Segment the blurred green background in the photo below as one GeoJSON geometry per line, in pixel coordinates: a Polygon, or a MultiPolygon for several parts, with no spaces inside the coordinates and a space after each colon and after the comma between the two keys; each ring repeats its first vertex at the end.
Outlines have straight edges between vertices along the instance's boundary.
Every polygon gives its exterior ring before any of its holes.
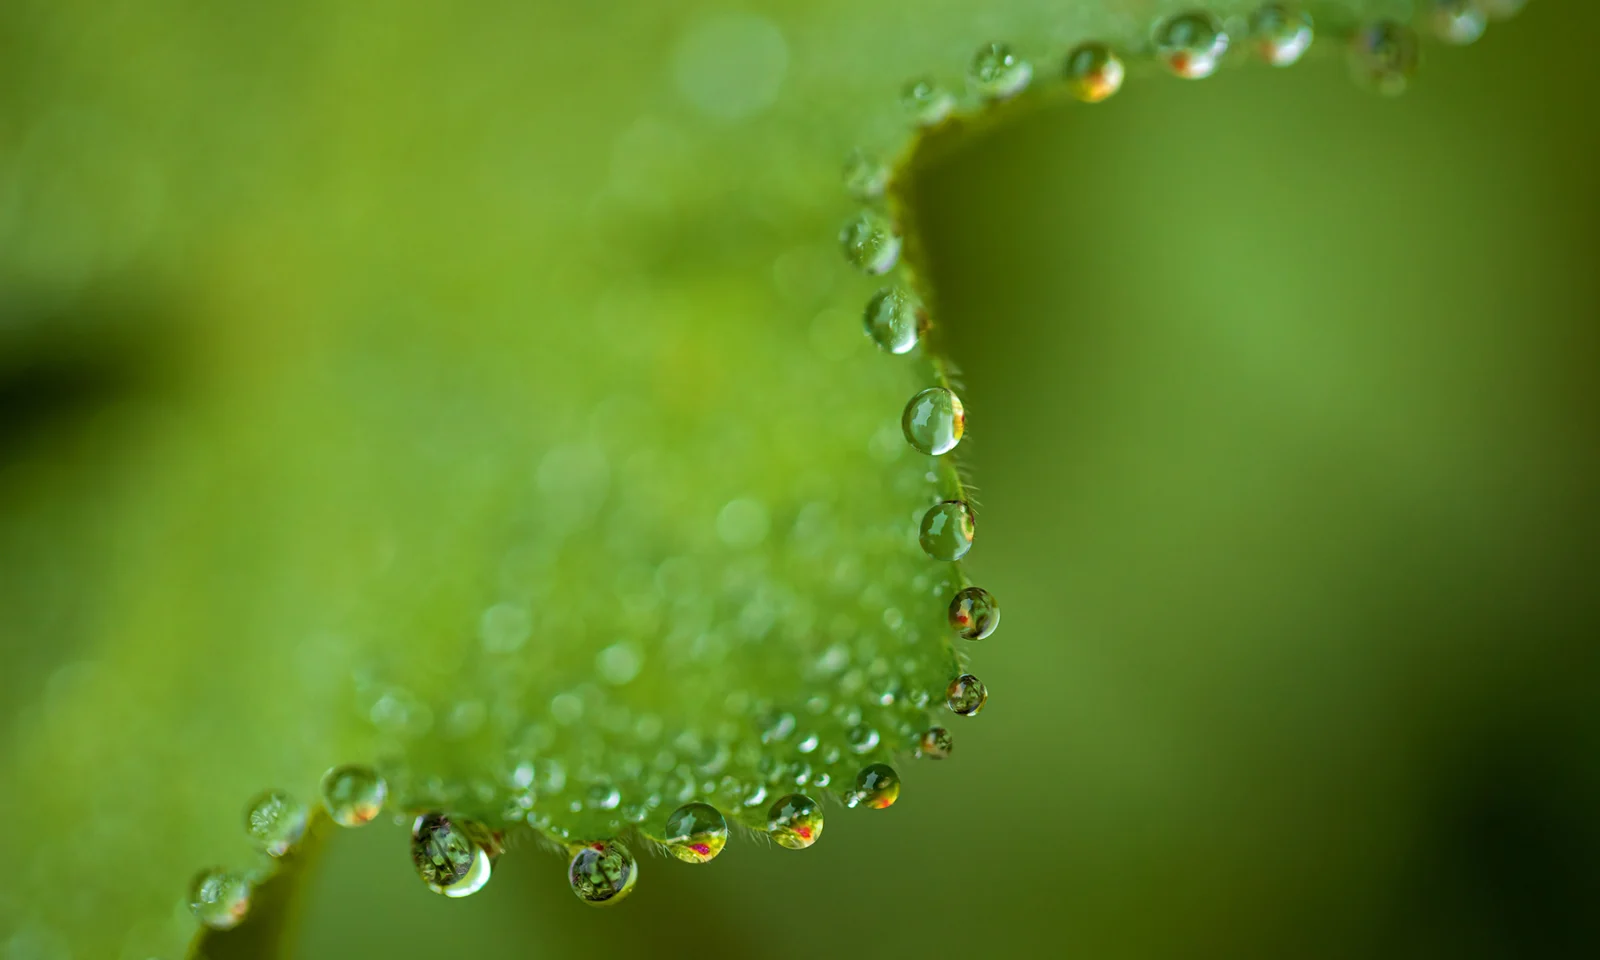
{"type": "MultiPolygon", "coordinates": [[[[923,956],[1580,957],[1600,951],[1600,549],[1600,378],[1600,185],[1599,83],[1572,38],[1600,35],[1600,11],[1551,0],[1466,51],[1436,49],[1408,95],[1384,102],[1355,90],[1333,59],[1285,72],[1237,69],[1205,83],[1136,82],[1104,109],[1053,109],[1022,119],[923,172],[914,189],[944,320],[964,375],[983,524],[972,566],[1005,605],[1005,628],[977,651],[992,698],[981,720],[961,723],[957,753],[943,765],[907,764],[905,798],[883,815],[830,816],[826,840],[802,856],[738,841],[710,868],[652,858],[630,902],[602,913],[574,902],[555,856],[508,856],[483,894],[448,903],[417,884],[392,825],[338,835],[310,886],[299,957],[517,957],[567,953],[701,956],[923,956]]],[[[8,410],[31,401],[27,382],[10,382],[8,410]]]]}

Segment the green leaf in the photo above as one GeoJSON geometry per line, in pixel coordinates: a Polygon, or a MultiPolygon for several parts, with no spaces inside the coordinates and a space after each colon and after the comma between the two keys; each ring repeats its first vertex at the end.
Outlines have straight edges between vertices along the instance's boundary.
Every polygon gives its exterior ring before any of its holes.
{"type": "MultiPolygon", "coordinates": [[[[389,780],[391,812],[445,809],[523,839],[535,828],[557,843],[662,831],[678,802],[701,799],[757,831],[786,792],[846,798],[860,770],[908,756],[945,718],[945,686],[966,670],[946,613],[964,575],[918,545],[925,511],[964,492],[953,462],[912,451],[899,422],[908,399],[949,376],[932,350],[892,357],[861,335],[861,308],[884,282],[850,272],[835,238],[863,207],[845,194],[839,166],[852,148],[915,164],[1003,117],[1062,95],[1052,65],[1074,44],[1096,38],[1123,52],[1134,76],[1153,72],[1151,26],[1182,3],[764,3],[756,14],[640,3],[623,12],[388,5],[379,19],[352,8],[12,5],[0,17],[9,44],[0,143],[0,276],[10,294],[0,345],[6,371],[44,371],[66,399],[28,414],[0,454],[0,608],[19,658],[2,683],[10,704],[0,812],[9,823],[65,825],[47,836],[10,833],[0,931],[83,956],[175,955],[196,931],[184,894],[198,869],[269,873],[242,829],[246,802],[273,786],[312,802],[323,770],[341,763],[375,763],[389,780]],[[986,113],[973,101],[906,161],[912,140],[897,95],[924,74],[956,91],[973,50],[1002,37],[1033,62],[1040,91],[986,113]]],[[[1330,37],[1409,3],[1313,4],[1330,37]]],[[[899,196],[903,172],[884,209],[899,221],[907,264],[919,263],[919,238],[899,196]]],[[[867,229],[857,260],[884,263],[886,238],[867,229]]]]}

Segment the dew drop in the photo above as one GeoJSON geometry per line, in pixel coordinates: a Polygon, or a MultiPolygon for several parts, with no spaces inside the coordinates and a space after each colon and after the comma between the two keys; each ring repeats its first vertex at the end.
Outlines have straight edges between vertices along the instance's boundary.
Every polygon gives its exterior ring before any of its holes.
{"type": "Polygon", "coordinates": [[[878,199],[884,195],[890,178],[890,170],[887,164],[857,148],[847,159],[843,171],[844,182],[847,192],[856,199],[866,201],[878,199]]]}
{"type": "Polygon", "coordinates": [[[975,519],[969,503],[959,500],[946,500],[927,510],[921,522],[919,542],[923,550],[933,559],[943,561],[955,561],[961,559],[970,551],[975,535],[975,519]]]}
{"type": "Polygon", "coordinates": [[[974,56],[969,67],[968,75],[974,89],[983,97],[997,100],[1011,97],[1025,89],[1032,79],[1033,70],[1030,62],[1015,55],[1008,44],[1000,43],[990,43],[980,48],[974,56]]]}
{"type": "Polygon", "coordinates": [[[911,446],[924,454],[941,455],[955,448],[963,436],[965,425],[965,411],[960,399],[949,389],[942,387],[931,387],[921,391],[911,398],[902,415],[902,430],[911,446]]]}
{"type": "Polygon", "coordinates": [[[915,347],[926,321],[926,313],[922,300],[906,288],[895,287],[880,290],[869,301],[864,312],[864,328],[867,335],[880,349],[895,355],[905,354],[915,347]]]}
{"type": "Polygon", "coordinates": [[[1119,91],[1125,78],[1125,68],[1120,58],[1106,45],[1098,42],[1089,42],[1081,45],[1072,50],[1065,59],[1063,74],[1074,97],[1086,103],[1102,102],[1119,91]]]}
{"type": "Polygon", "coordinates": [[[948,758],[953,748],[953,737],[947,729],[942,727],[933,727],[922,734],[919,739],[917,753],[918,757],[940,760],[948,758]]]}
{"type": "Polygon", "coordinates": [[[962,638],[970,640],[982,640],[993,634],[1000,620],[1000,608],[998,603],[988,591],[978,587],[968,587],[958,592],[949,605],[948,618],[951,625],[962,638]]]}
{"type": "Polygon", "coordinates": [[[1381,95],[1394,96],[1403,93],[1417,69],[1419,54],[1417,34],[1409,26],[1393,21],[1379,21],[1362,27],[1352,38],[1349,57],[1352,74],[1357,83],[1381,95]]]}
{"type": "Polygon", "coordinates": [[[386,781],[370,767],[355,765],[347,765],[330,769],[323,777],[320,790],[323,803],[333,820],[341,826],[354,827],[364,825],[378,816],[386,801],[388,789],[386,781]]]}
{"type": "Polygon", "coordinates": [[[726,820],[720,811],[707,803],[693,802],[679,807],[666,819],[664,844],[676,859],[689,863],[705,863],[715,858],[724,849],[729,833],[726,820]]]}
{"type": "Polygon", "coordinates": [[[927,127],[938,125],[950,116],[956,104],[954,95],[930,79],[924,78],[912,81],[905,86],[901,95],[901,103],[907,114],[916,125],[927,127]]]}
{"type": "Polygon", "coordinates": [[[637,861],[625,845],[617,840],[591,842],[576,851],[569,865],[569,882],[575,895],[586,903],[597,906],[614,904],[627,896],[636,882],[638,870],[637,861]]]}
{"type": "Polygon", "coordinates": [[[590,786],[587,796],[587,808],[593,810],[614,810],[620,805],[621,797],[620,792],[617,787],[607,782],[599,782],[590,786]]]}
{"type": "Polygon", "coordinates": [[[862,723],[852,728],[847,735],[852,751],[858,754],[864,754],[870,752],[880,744],[880,736],[877,730],[862,723]]]}
{"type": "Polygon", "coordinates": [[[426,813],[417,817],[412,826],[411,851],[417,871],[430,890],[448,897],[457,898],[468,896],[482,889],[489,881],[492,871],[492,860],[485,844],[492,842],[487,828],[470,821],[454,819],[441,813],[426,813]]]}
{"type": "Polygon", "coordinates": [[[970,674],[964,674],[951,682],[947,688],[947,706],[953,712],[959,715],[968,717],[975,716],[981,711],[986,702],[988,695],[986,687],[980,679],[970,674]]]}
{"type": "Polygon", "coordinates": [[[251,891],[249,882],[243,877],[219,868],[201,871],[193,878],[189,893],[189,908],[196,918],[207,927],[218,930],[230,930],[243,921],[249,910],[251,891]]]}
{"type": "Polygon", "coordinates": [[[1220,20],[1212,14],[1198,11],[1175,16],[1161,23],[1157,28],[1155,38],[1157,53],[1175,76],[1188,79],[1198,79],[1210,76],[1216,69],[1229,46],[1229,39],[1220,20]]]}
{"type": "Polygon", "coordinates": [[[1487,15],[1477,0],[1428,0],[1430,6],[1429,17],[1434,33],[1443,41],[1455,45],[1468,45],[1479,39],[1485,31],[1487,24],[1487,15]]]}
{"type": "Polygon", "coordinates": [[[847,261],[869,275],[881,275],[892,269],[898,261],[901,245],[901,241],[888,217],[878,211],[867,209],[860,213],[842,228],[839,239],[847,261]]]}
{"type": "Polygon", "coordinates": [[[823,818],[820,805],[814,800],[799,793],[782,797],[772,805],[768,812],[767,831],[779,845],[789,849],[804,849],[812,845],[820,837],[823,827],[823,818]]]}
{"type": "Polygon", "coordinates": [[[246,830],[252,839],[264,852],[273,857],[282,857],[292,850],[303,834],[309,813],[306,806],[282,790],[272,790],[259,795],[247,808],[245,819],[246,830]]]}
{"type": "Polygon", "coordinates": [[[887,764],[877,763],[862,769],[857,775],[855,788],[846,801],[851,808],[864,804],[869,809],[885,809],[893,805],[898,798],[901,788],[901,781],[897,772],[887,764]]]}
{"type": "Polygon", "coordinates": [[[1314,38],[1314,25],[1310,14],[1293,6],[1280,3],[1268,3],[1257,10],[1250,18],[1250,33],[1258,54],[1265,63],[1278,67],[1286,67],[1298,62],[1311,45],[1314,38]]]}

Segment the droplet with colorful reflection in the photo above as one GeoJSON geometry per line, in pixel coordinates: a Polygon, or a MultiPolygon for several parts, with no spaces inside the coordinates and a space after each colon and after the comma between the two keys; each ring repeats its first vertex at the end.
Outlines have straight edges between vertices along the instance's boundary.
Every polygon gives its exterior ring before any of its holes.
{"type": "Polygon", "coordinates": [[[953,749],[953,737],[948,729],[941,727],[933,727],[923,733],[919,738],[917,750],[917,757],[940,760],[948,758],[953,749]]]}
{"type": "Polygon", "coordinates": [[[1314,25],[1310,14],[1292,4],[1268,3],[1259,8],[1250,18],[1251,37],[1257,53],[1263,61],[1273,66],[1286,67],[1298,62],[1314,41],[1314,25]]]}
{"type": "Polygon", "coordinates": [[[968,587],[961,590],[952,598],[948,612],[948,619],[951,626],[962,638],[970,640],[982,640],[993,634],[1000,620],[1000,608],[997,601],[988,591],[978,587],[968,587]]]}
{"type": "Polygon", "coordinates": [[[1455,45],[1468,45],[1479,39],[1486,30],[1488,16],[1478,0],[1427,0],[1429,7],[1428,18],[1434,32],[1442,41],[1455,45]]]}
{"type": "Polygon", "coordinates": [[[982,96],[989,99],[1006,99],[1024,90],[1031,80],[1033,72],[1032,66],[1028,61],[1017,56],[1006,43],[991,43],[980,48],[974,56],[969,68],[969,77],[975,90],[982,96]]]}
{"type": "Polygon", "coordinates": [[[769,808],[767,828],[774,841],[785,848],[798,850],[808,848],[820,837],[823,827],[823,818],[820,806],[815,800],[803,795],[794,794],[780,798],[769,808]]]}
{"type": "Polygon", "coordinates": [[[364,825],[379,816],[387,797],[387,783],[378,773],[369,767],[357,765],[347,765],[330,769],[322,778],[320,790],[323,803],[333,820],[341,826],[352,827],[364,825]]]}
{"type": "Polygon", "coordinates": [[[239,875],[220,868],[204,870],[196,875],[191,883],[188,899],[190,911],[200,922],[211,929],[222,930],[232,929],[244,920],[249,911],[251,890],[248,880],[239,875]]]}
{"type": "Polygon", "coordinates": [[[247,807],[245,818],[246,830],[254,842],[268,855],[276,858],[287,855],[299,841],[305,829],[308,817],[308,807],[282,790],[271,790],[260,795],[247,807]]]}
{"type": "Polygon", "coordinates": [[[870,275],[881,275],[892,269],[898,261],[902,243],[888,217],[877,210],[865,209],[843,227],[839,238],[846,260],[853,266],[870,275]]]}
{"type": "Polygon", "coordinates": [[[1125,77],[1125,68],[1120,58],[1104,43],[1090,42],[1076,47],[1066,57],[1063,71],[1064,77],[1073,96],[1086,103],[1097,103],[1105,100],[1120,90],[1125,77]]]}
{"type": "Polygon", "coordinates": [[[880,349],[895,355],[905,354],[916,347],[925,318],[925,309],[921,299],[908,289],[896,286],[880,290],[869,300],[864,313],[864,328],[867,335],[880,349]]]}
{"type": "Polygon", "coordinates": [[[975,535],[975,518],[969,504],[960,500],[949,500],[941,502],[928,510],[920,525],[919,542],[923,550],[933,559],[943,561],[955,561],[961,559],[970,551],[975,535]]]}
{"type": "Polygon", "coordinates": [[[1419,57],[1418,35],[1409,26],[1393,21],[1377,21],[1358,30],[1351,41],[1349,59],[1352,75],[1358,84],[1384,96],[1395,96],[1403,93],[1417,69],[1419,57]]]}
{"type": "Polygon", "coordinates": [[[887,764],[876,763],[862,769],[857,775],[855,787],[847,799],[849,807],[864,806],[870,809],[886,809],[895,803],[901,791],[901,781],[897,772],[887,764]]]}
{"type": "Polygon", "coordinates": [[[1155,44],[1159,56],[1175,76],[1188,79],[1198,79],[1210,76],[1216,69],[1229,46],[1229,38],[1220,20],[1214,15],[1207,12],[1196,11],[1172,17],[1158,25],[1155,35],[1155,44]]]}
{"type": "Polygon", "coordinates": [[[902,415],[902,428],[907,441],[920,452],[931,455],[943,455],[958,445],[964,433],[965,421],[964,408],[959,398],[949,389],[942,387],[930,387],[919,392],[910,399],[902,415]]]}
{"type": "Polygon", "coordinates": [[[726,820],[720,811],[707,803],[693,802],[679,807],[666,820],[663,843],[677,859],[690,863],[705,863],[715,858],[725,847],[729,832],[726,820]]]}
{"type": "Polygon", "coordinates": [[[952,93],[929,78],[921,78],[909,82],[901,92],[901,105],[915,125],[926,127],[935,126],[948,118],[955,108],[956,100],[952,93]]]}
{"type": "Polygon", "coordinates": [[[976,715],[981,711],[987,700],[988,694],[985,684],[978,678],[970,674],[963,674],[952,681],[947,688],[947,706],[953,712],[961,716],[971,717],[976,715]]]}
{"type": "Polygon", "coordinates": [[[586,903],[597,906],[614,904],[627,896],[636,882],[638,870],[637,861],[625,845],[615,840],[591,842],[576,848],[569,865],[569,882],[575,895],[586,903]]]}
{"type": "Polygon", "coordinates": [[[432,891],[453,898],[468,896],[482,889],[488,882],[492,873],[492,859],[486,846],[492,843],[488,829],[474,822],[435,812],[419,815],[413,823],[411,842],[413,861],[419,875],[432,891]]]}

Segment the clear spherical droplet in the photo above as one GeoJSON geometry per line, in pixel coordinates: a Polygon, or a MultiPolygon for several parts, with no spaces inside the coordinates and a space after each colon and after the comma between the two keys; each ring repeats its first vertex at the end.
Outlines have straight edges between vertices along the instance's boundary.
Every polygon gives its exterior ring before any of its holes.
{"type": "Polygon", "coordinates": [[[890,168],[880,160],[858,149],[852,153],[845,163],[843,174],[847,192],[854,198],[865,201],[877,199],[884,195],[890,178],[890,168]]]}
{"type": "Polygon", "coordinates": [[[219,868],[201,871],[192,881],[189,892],[189,907],[194,916],[207,927],[219,930],[231,929],[243,921],[249,911],[251,891],[250,884],[244,877],[219,868]]]}
{"type": "Polygon", "coordinates": [[[411,848],[414,864],[423,881],[435,892],[453,898],[465,897],[482,889],[489,881],[492,871],[492,860],[485,846],[491,836],[487,828],[470,821],[453,818],[441,813],[427,813],[417,817],[412,827],[411,848]]]}
{"type": "Polygon", "coordinates": [[[898,798],[901,788],[901,781],[897,772],[887,764],[877,763],[862,769],[857,775],[855,788],[846,801],[851,808],[862,805],[870,809],[885,809],[893,805],[898,798]]]}
{"type": "Polygon", "coordinates": [[[881,275],[892,269],[897,263],[902,243],[888,217],[875,210],[867,209],[862,211],[841,229],[840,242],[847,261],[869,275],[881,275]]]}
{"type": "Polygon", "coordinates": [[[964,674],[951,682],[947,688],[947,705],[950,710],[958,715],[970,717],[979,714],[986,702],[988,693],[985,685],[980,679],[970,674],[964,674]]]}
{"type": "Polygon", "coordinates": [[[867,335],[881,350],[898,355],[907,353],[916,346],[926,318],[925,309],[921,299],[909,290],[901,287],[880,289],[869,301],[864,312],[864,328],[867,335]]]}
{"type": "Polygon", "coordinates": [[[949,117],[957,103],[953,94],[930,79],[922,78],[909,82],[904,88],[901,95],[901,105],[914,124],[925,127],[935,126],[949,117]]]}
{"type": "Polygon", "coordinates": [[[690,863],[705,863],[713,859],[724,849],[729,833],[726,820],[720,811],[708,804],[696,802],[682,805],[667,818],[663,842],[677,859],[690,863]]]}
{"type": "Polygon", "coordinates": [[[1000,608],[998,603],[988,591],[978,587],[968,587],[958,592],[949,604],[948,619],[952,627],[962,638],[970,640],[982,640],[993,634],[1000,620],[1000,608]]]}
{"type": "Polygon", "coordinates": [[[379,816],[387,797],[387,783],[378,773],[369,767],[357,765],[347,765],[331,769],[323,777],[320,790],[323,803],[333,820],[341,826],[352,827],[364,825],[379,816]]]}
{"type": "Polygon", "coordinates": [[[1098,42],[1089,42],[1081,45],[1072,50],[1065,59],[1063,73],[1073,97],[1087,103],[1098,103],[1118,92],[1125,78],[1125,68],[1120,58],[1106,45],[1098,42]]]}
{"type": "Polygon", "coordinates": [[[1210,13],[1197,11],[1172,17],[1158,25],[1155,35],[1155,43],[1158,54],[1175,76],[1190,79],[1199,79],[1212,75],[1229,47],[1229,38],[1220,20],[1210,13]]]}
{"type": "Polygon", "coordinates": [[[1384,96],[1395,96],[1403,93],[1418,67],[1419,49],[1416,33],[1409,26],[1393,21],[1379,21],[1363,27],[1352,38],[1349,57],[1352,74],[1357,83],[1384,96]]]}
{"type": "Polygon", "coordinates": [[[599,782],[590,786],[587,795],[586,805],[589,810],[614,810],[620,805],[621,795],[619,789],[608,782],[599,782]]]}
{"type": "Polygon", "coordinates": [[[1268,3],[1257,10],[1250,18],[1251,37],[1257,52],[1263,61],[1273,66],[1286,67],[1295,64],[1310,47],[1314,38],[1314,25],[1310,14],[1290,4],[1268,3]]]}
{"type": "Polygon", "coordinates": [[[1002,43],[991,43],[980,48],[974,56],[969,67],[969,77],[974,89],[982,96],[989,99],[1004,99],[1015,95],[1025,89],[1032,79],[1033,70],[1030,63],[1014,54],[1009,45],[1002,43]]]}
{"type": "Polygon", "coordinates": [[[636,882],[638,870],[637,861],[625,845],[617,840],[591,842],[576,851],[569,865],[569,882],[573,891],[578,898],[588,904],[600,906],[613,904],[628,896],[636,882]]]}
{"type": "Polygon", "coordinates": [[[273,857],[282,857],[292,850],[303,834],[307,821],[308,807],[283,791],[273,790],[261,794],[247,807],[245,819],[246,830],[253,840],[264,852],[273,857]]]}
{"type": "Polygon", "coordinates": [[[930,508],[924,516],[920,527],[919,542],[923,550],[935,560],[946,561],[959,560],[969,552],[975,536],[975,519],[970,506],[962,500],[946,500],[930,508]]]}
{"type": "Polygon", "coordinates": [[[793,794],[779,799],[769,808],[767,830],[777,844],[789,849],[804,849],[812,845],[820,837],[823,827],[823,818],[820,804],[805,795],[793,794]]]}
{"type": "Polygon", "coordinates": [[[1428,15],[1434,33],[1444,42],[1456,45],[1472,44],[1484,34],[1487,24],[1488,16],[1478,0],[1427,0],[1430,8],[1428,15]]]}
{"type": "Polygon", "coordinates": [[[918,743],[917,755],[923,758],[941,760],[947,758],[953,749],[953,738],[948,729],[941,727],[934,727],[921,734],[918,743]]]}
{"type": "Polygon", "coordinates": [[[924,454],[941,455],[955,448],[963,436],[965,425],[965,411],[960,399],[949,389],[942,387],[931,387],[921,391],[911,398],[902,414],[902,426],[904,434],[911,446],[924,454]]]}

